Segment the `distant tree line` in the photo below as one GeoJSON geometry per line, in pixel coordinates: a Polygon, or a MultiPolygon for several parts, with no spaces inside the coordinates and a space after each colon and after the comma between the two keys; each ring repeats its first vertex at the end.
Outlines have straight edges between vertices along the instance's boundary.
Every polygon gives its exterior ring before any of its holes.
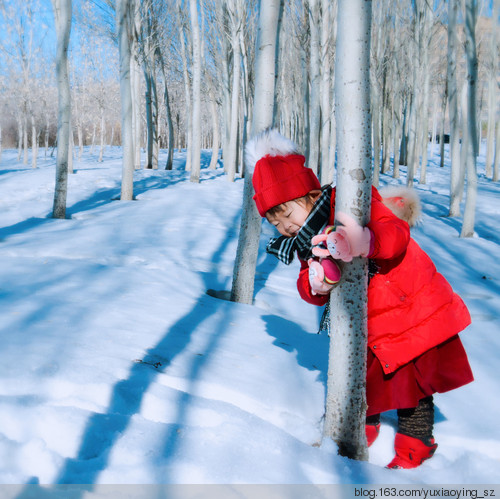
{"type": "MultiPolygon", "coordinates": [[[[454,163],[460,163],[458,181],[466,176],[466,144],[472,143],[476,157],[478,139],[487,140],[486,176],[499,179],[499,130],[498,27],[499,1],[453,0],[430,3],[424,0],[374,0],[371,52],[371,101],[375,186],[381,171],[399,177],[401,164],[408,168],[407,184],[426,182],[427,159],[438,149],[436,136],[450,135],[454,163]],[[474,79],[474,111],[466,96],[474,79]],[[474,140],[464,140],[472,132],[474,140]]],[[[221,149],[229,181],[244,173],[242,150],[251,129],[253,117],[254,67],[258,12],[258,0],[126,0],[130,18],[127,34],[130,45],[130,76],[132,112],[132,151],[135,168],[171,167],[172,156],[165,165],[158,165],[159,148],[187,148],[187,170],[193,169],[192,180],[197,181],[201,147],[214,150],[211,166],[215,167],[221,149]]],[[[334,180],[336,141],[335,103],[333,90],[337,19],[336,0],[285,0],[280,28],[276,83],[275,124],[304,150],[309,165],[325,184],[334,180]]],[[[21,5],[13,0],[4,0],[0,5],[1,22],[7,34],[0,41],[0,99],[3,146],[17,147],[25,163],[35,164],[39,147],[46,153],[55,145],[57,124],[57,95],[53,53],[39,32],[50,29],[47,0],[25,0],[21,5]]],[[[100,160],[107,144],[121,144],[120,86],[116,10],[123,0],[80,0],[73,5],[73,26],[69,68],[72,100],[71,141],[74,145],[73,156],[81,154],[84,145],[94,148],[100,160]]]]}

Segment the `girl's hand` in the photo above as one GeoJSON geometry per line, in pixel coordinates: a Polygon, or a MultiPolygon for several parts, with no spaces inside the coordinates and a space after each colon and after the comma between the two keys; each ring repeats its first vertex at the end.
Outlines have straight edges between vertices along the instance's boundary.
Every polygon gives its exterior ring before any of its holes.
{"type": "Polygon", "coordinates": [[[336,216],[337,220],[343,225],[337,227],[333,226],[327,227],[323,233],[312,238],[313,252],[315,256],[323,257],[329,255],[336,259],[349,262],[355,257],[359,256],[368,257],[371,251],[371,245],[372,235],[370,230],[366,227],[362,227],[351,217],[345,213],[339,212],[336,216]],[[326,245],[326,249],[316,245],[326,245]]]}
{"type": "Polygon", "coordinates": [[[308,260],[309,268],[309,281],[311,285],[312,295],[321,294],[328,294],[331,290],[334,284],[335,284],[340,280],[341,274],[339,267],[334,261],[329,258],[318,260],[312,258],[308,260]]]}

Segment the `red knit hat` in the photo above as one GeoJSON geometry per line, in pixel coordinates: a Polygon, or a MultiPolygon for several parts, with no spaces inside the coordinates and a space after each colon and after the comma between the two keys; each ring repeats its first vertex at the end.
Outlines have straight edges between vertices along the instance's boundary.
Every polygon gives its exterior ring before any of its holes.
{"type": "Polygon", "coordinates": [[[255,166],[252,181],[255,192],[253,198],[256,202],[257,208],[261,216],[264,217],[266,212],[271,208],[288,201],[304,196],[311,191],[317,189],[321,189],[321,185],[313,171],[309,168],[305,167],[305,157],[298,154],[289,154],[273,156],[267,155],[258,160],[255,166]]]}

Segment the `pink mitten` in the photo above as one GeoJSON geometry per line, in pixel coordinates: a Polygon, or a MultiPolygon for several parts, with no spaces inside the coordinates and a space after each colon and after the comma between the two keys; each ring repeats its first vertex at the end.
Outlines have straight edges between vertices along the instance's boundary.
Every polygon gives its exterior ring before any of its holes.
{"type": "Polygon", "coordinates": [[[361,256],[366,257],[370,254],[371,246],[371,231],[366,227],[362,227],[351,217],[345,213],[339,212],[336,216],[337,220],[343,225],[336,227],[330,226],[321,234],[312,238],[312,245],[326,244],[327,250],[320,248],[313,248],[312,253],[317,256],[325,256],[325,251],[334,258],[347,262],[351,261],[353,257],[361,256]]]}
{"type": "Polygon", "coordinates": [[[309,268],[309,279],[313,295],[320,294],[328,294],[332,288],[340,279],[341,275],[340,270],[336,263],[329,258],[323,259],[319,261],[312,258],[308,260],[309,268]]]}

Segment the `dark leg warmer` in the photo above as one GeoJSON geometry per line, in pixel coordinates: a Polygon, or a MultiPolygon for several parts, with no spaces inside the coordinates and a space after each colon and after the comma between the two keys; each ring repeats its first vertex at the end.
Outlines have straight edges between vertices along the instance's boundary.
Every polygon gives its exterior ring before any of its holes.
{"type": "Polygon", "coordinates": [[[434,408],[433,397],[430,396],[420,400],[417,407],[408,409],[400,409],[397,411],[398,417],[398,433],[419,439],[427,445],[432,437],[434,418],[434,408]]]}

